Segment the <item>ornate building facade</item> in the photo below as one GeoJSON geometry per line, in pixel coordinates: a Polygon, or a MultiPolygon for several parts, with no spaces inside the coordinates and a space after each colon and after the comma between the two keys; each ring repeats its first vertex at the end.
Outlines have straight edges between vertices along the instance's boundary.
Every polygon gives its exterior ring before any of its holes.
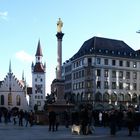
{"type": "Polygon", "coordinates": [[[29,97],[27,94],[27,90],[26,83],[24,79],[24,77],[22,77],[22,80],[18,80],[12,72],[11,67],[11,62],[9,66],[9,71],[3,81],[0,82],[0,107],[3,111],[3,109],[10,110],[14,109],[21,110],[19,109],[28,110],[29,105],[28,101],[29,97]]]}
{"type": "Polygon", "coordinates": [[[120,40],[111,39],[98,37],[94,37],[86,41],[85,41],[77,53],[63,64],[63,71],[62,75],[65,82],[65,97],[68,102],[72,102],[80,104],[81,103],[91,103],[94,109],[100,109],[105,110],[110,109],[115,107],[118,108],[122,108],[122,109],[126,108],[130,105],[134,105],[134,107],[139,107],[140,101],[140,50],[135,51],[124,42],[120,40]]]}

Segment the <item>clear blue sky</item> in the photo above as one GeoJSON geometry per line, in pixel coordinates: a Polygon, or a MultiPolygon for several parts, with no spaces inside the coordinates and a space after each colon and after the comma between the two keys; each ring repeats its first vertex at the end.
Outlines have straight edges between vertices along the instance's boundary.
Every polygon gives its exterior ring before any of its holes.
{"type": "Polygon", "coordinates": [[[43,52],[43,62],[46,62],[46,73],[47,93],[50,93],[50,85],[52,81],[55,77],[55,69],[57,62],[57,40],[55,35],[57,30],[56,25],[58,18],[61,18],[63,22],[63,26],[62,30],[65,34],[63,38],[63,62],[65,61],[75,54],[86,40],[94,36],[98,36],[115,39],[122,40],[135,50],[140,49],[140,35],[135,32],[140,29],[140,0],[0,0],[0,63],[0,80],[3,80],[7,73],[9,69],[9,62],[11,59],[12,70],[15,75],[18,79],[21,79],[23,70],[28,84],[31,85],[31,64],[33,60],[35,63],[35,56],[38,40],[40,39],[43,52]]]}

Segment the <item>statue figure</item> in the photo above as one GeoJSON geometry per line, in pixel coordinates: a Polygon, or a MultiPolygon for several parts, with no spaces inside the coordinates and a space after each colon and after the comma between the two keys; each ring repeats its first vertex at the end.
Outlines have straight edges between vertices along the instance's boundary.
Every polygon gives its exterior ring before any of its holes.
{"type": "Polygon", "coordinates": [[[62,29],[63,23],[61,20],[61,19],[60,17],[57,23],[57,32],[62,32],[61,27],[62,29]]]}

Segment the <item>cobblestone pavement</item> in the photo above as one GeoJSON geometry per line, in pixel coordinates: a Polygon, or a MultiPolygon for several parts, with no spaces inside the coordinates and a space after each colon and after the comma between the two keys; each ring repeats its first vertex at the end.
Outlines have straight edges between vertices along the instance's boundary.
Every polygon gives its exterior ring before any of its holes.
{"type": "Polygon", "coordinates": [[[71,134],[70,128],[65,128],[64,126],[60,126],[58,131],[54,132],[49,132],[48,130],[48,126],[45,126],[35,125],[32,127],[28,126],[28,127],[23,126],[23,127],[17,125],[15,126],[11,123],[7,124],[7,125],[3,123],[0,123],[0,140],[70,140],[72,139],[79,140],[77,139],[82,140],[103,140],[107,139],[110,140],[114,139],[125,140],[123,139],[127,138],[127,140],[131,139],[136,140],[140,139],[140,132],[133,132],[133,136],[131,137],[127,136],[128,134],[127,128],[126,130],[125,128],[122,130],[117,132],[116,136],[110,136],[109,132],[109,128],[100,127],[96,127],[95,130],[94,134],[88,135],[81,135],[71,134]]]}

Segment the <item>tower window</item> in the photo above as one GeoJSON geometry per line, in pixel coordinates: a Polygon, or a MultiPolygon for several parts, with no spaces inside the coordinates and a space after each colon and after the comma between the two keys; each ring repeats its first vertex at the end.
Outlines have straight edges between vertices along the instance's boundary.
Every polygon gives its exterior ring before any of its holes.
{"type": "Polygon", "coordinates": [[[112,65],[115,66],[116,64],[116,60],[112,60],[112,65]]]}

